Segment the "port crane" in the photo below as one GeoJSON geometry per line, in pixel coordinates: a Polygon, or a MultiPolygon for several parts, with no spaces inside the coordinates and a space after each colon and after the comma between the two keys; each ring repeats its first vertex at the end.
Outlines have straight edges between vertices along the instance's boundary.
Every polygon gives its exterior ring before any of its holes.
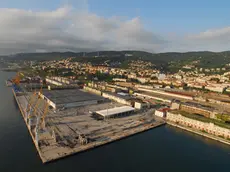
{"type": "Polygon", "coordinates": [[[42,87],[41,85],[40,91],[38,93],[34,92],[35,96],[37,94],[38,95],[37,100],[35,104],[33,110],[34,108],[34,114],[37,115],[37,111],[38,109],[40,96],[39,93],[42,93],[42,87]]]}
{"type": "Polygon", "coordinates": [[[28,101],[27,106],[25,110],[27,117],[29,112],[30,114],[32,110],[32,104],[35,103],[36,97],[36,93],[35,91],[28,101]]]}
{"type": "MultiPolygon", "coordinates": [[[[28,114],[28,113],[30,114],[26,116],[30,118],[31,116],[32,110],[34,110],[34,115],[37,115],[37,111],[39,103],[40,96],[38,95],[39,94],[35,92],[37,91],[35,91],[30,99],[31,100],[28,100],[26,113],[28,114]],[[36,101],[35,101],[33,105],[33,97],[36,101]],[[38,96],[38,97],[36,96],[37,94],[38,96]]],[[[42,87],[41,85],[40,92],[41,94],[42,91],[42,87]]]]}
{"type": "Polygon", "coordinates": [[[45,127],[45,118],[48,113],[49,108],[49,104],[47,102],[45,106],[44,112],[41,118],[41,123],[40,124],[42,129],[46,128],[45,127]]]}
{"type": "Polygon", "coordinates": [[[24,74],[20,72],[17,72],[16,76],[12,79],[12,82],[17,85],[19,85],[21,80],[21,76],[24,76],[24,74]]]}

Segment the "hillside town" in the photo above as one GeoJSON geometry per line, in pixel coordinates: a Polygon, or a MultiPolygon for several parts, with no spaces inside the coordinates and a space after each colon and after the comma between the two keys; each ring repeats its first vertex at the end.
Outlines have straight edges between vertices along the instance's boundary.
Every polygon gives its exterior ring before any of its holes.
{"type": "Polygon", "coordinates": [[[71,57],[66,59],[57,61],[46,61],[30,65],[34,71],[46,71],[45,76],[51,76],[60,75],[67,76],[73,78],[83,78],[80,76],[85,76],[85,80],[89,79],[89,80],[93,79],[94,80],[101,79],[97,77],[91,78],[90,79],[90,75],[95,76],[103,74],[111,78],[119,78],[126,79],[127,83],[129,81],[147,85],[155,84],[156,87],[163,88],[177,88],[183,90],[190,89],[207,91],[226,94],[230,92],[230,69],[227,65],[223,68],[215,68],[207,69],[191,67],[189,71],[184,71],[183,68],[177,72],[172,74],[168,73],[162,73],[159,69],[155,68],[155,65],[150,62],[139,60],[133,60],[128,64],[128,68],[117,68],[106,65],[94,65],[90,63],[73,62],[71,57]]]}

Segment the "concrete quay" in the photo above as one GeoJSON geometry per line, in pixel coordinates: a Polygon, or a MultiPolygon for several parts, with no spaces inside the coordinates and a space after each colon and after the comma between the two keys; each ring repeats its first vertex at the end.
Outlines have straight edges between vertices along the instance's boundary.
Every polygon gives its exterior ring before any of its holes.
{"type": "MultiPolygon", "coordinates": [[[[59,145],[52,140],[53,139],[48,139],[49,145],[47,146],[39,146],[36,142],[35,134],[34,130],[30,129],[29,125],[27,125],[26,116],[25,118],[26,100],[25,95],[21,95],[19,96],[15,94],[14,90],[13,89],[13,94],[21,112],[23,118],[26,124],[32,139],[34,143],[38,153],[43,163],[47,163],[53,161],[81,152],[86,151],[90,149],[98,147],[103,145],[109,143],[134,135],[138,133],[146,131],[165,124],[165,121],[157,119],[152,122],[148,122],[141,124],[135,125],[131,124],[127,124],[126,129],[124,126],[127,122],[128,120],[127,119],[126,123],[122,123],[118,125],[118,121],[113,122],[112,119],[109,123],[113,123],[114,128],[118,126],[121,126],[121,127],[116,130],[114,129],[107,131],[106,129],[102,128],[100,129],[104,132],[99,132],[99,134],[95,133],[91,133],[99,138],[102,134],[104,136],[100,138],[106,138],[104,139],[99,139],[88,143],[88,144],[84,145],[80,145],[78,144],[73,147],[67,147],[59,145]]],[[[84,118],[80,116],[68,117],[63,117],[66,120],[70,118],[71,121],[78,119],[82,119],[84,118]]],[[[61,124],[62,126],[58,129],[63,129],[63,123],[61,124]]],[[[137,122],[137,117],[136,119],[135,117],[134,122],[137,122]]],[[[71,127],[70,124],[65,124],[69,127],[71,127]]],[[[90,128],[93,128],[95,132],[96,130],[94,125],[94,129],[93,127],[90,128]]],[[[129,120],[130,122],[131,116],[126,118],[130,118],[129,120]]],[[[61,119],[62,117],[57,117],[59,118],[57,119],[61,119]]],[[[56,119],[56,122],[54,119],[54,122],[58,123],[56,119]]],[[[62,118],[62,122],[64,121],[62,118]]],[[[56,113],[54,116],[57,115],[56,113]]],[[[54,118],[53,115],[52,118],[54,118]]],[[[122,121],[124,120],[123,118],[122,121]]]]}
{"type": "Polygon", "coordinates": [[[230,141],[227,140],[213,135],[199,131],[183,126],[182,126],[170,121],[165,122],[169,125],[185,130],[189,132],[195,133],[196,134],[210,139],[215,140],[222,143],[229,145],[230,145],[230,141]]]}
{"type": "Polygon", "coordinates": [[[35,138],[33,134],[32,133],[32,132],[27,124],[27,122],[25,116],[25,111],[24,111],[21,103],[18,98],[18,97],[13,89],[12,90],[13,94],[15,99],[17,103],[23,118],[30,134],[35,146],[40,157],[43,163],[47,162],[46,161],[45,157],[43,157],[42,153],[39,148],[35,141],[35,138]]]}

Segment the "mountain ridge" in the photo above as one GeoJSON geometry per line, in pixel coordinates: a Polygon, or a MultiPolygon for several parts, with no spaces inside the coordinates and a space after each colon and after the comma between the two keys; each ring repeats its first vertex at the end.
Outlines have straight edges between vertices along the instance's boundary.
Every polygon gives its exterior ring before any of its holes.
{"type": "Polygon", "coordinates": [[[14,55],[4,56],[0,57],[9,60],[35,60],[39,61],[52,60],[58,60],[63,59],[69,57],[75,57],[74,61],[88,62],[92,62],[96,64],[99,64],[104,61],[119,62],[123,63],[124,61],[133,60],[142,60],[149,61],[158,65],[167,65],[172,62],[183,64],[189,63],[193,61],[200,60],[200,67],[208,67],[223,66],[226,64],[230,63],[230,51],[217,52],[207,51],[180,52],[151,53],[143,51],[129,50],[124,50],[122,51],[105,51],[83,52],[59,52],[37,53],[19,53],[14,55]]]}

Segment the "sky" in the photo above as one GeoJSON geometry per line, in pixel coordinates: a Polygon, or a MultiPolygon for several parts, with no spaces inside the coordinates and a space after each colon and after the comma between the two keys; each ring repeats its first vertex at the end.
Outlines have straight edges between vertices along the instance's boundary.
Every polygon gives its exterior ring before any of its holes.
{"type": "Polygon", "coordinates": [[[156,53],[174,51],[180,52],[193,51],[221,51],[230,50],[230,0],[194,0],[190,1],[186,0],[1,0],[0,7],[0,54],[11,54],[23,52],[39,52],[62,51],[83,51],[87,52],[91,51],[114,50],[141,50],[156,53]]]}

